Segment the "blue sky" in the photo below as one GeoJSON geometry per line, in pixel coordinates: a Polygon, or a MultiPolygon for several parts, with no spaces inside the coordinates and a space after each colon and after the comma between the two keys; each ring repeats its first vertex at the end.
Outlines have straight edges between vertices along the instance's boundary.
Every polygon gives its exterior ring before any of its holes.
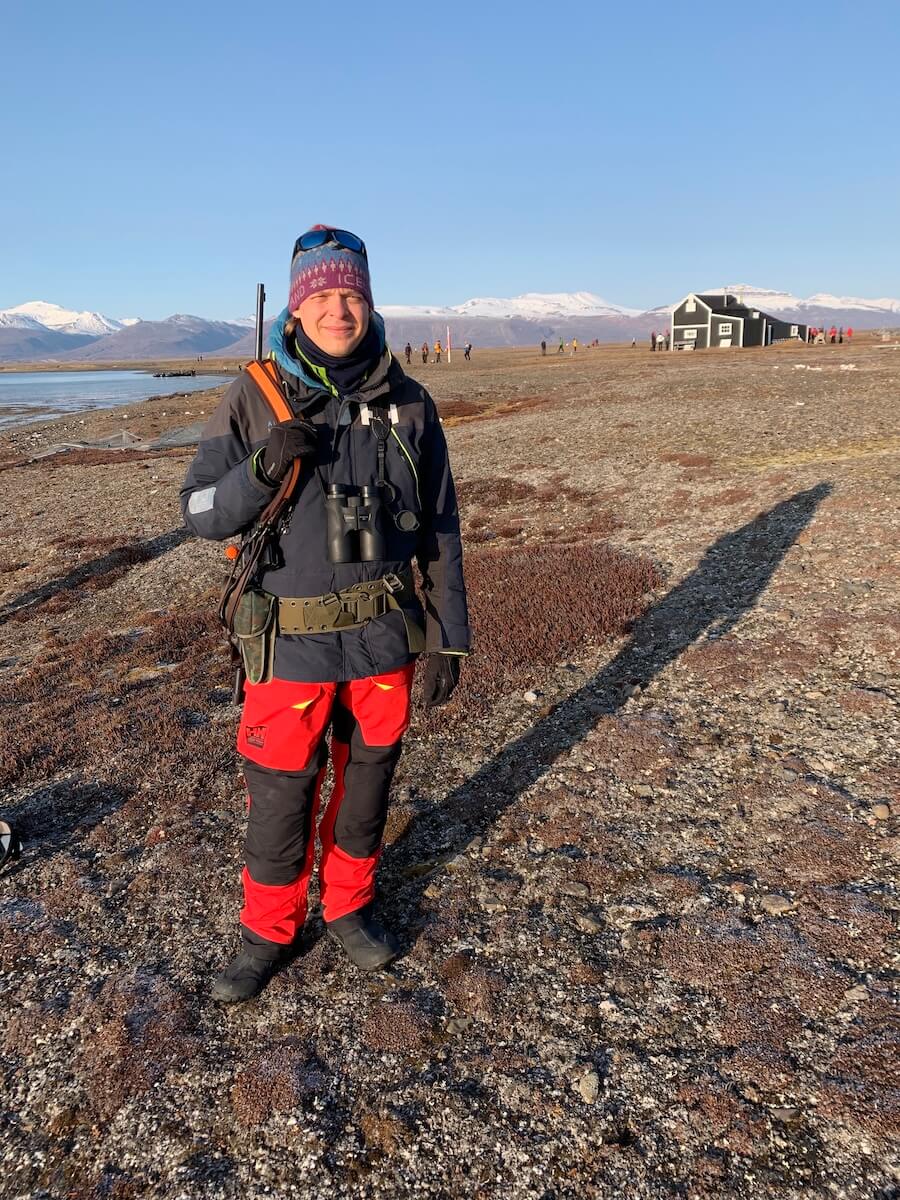
{"type": "Polygon", "coordinates": [[[900,100],[900,7],[895,0],[788,5],[505,3],[276,4],[47,0],[5,8],[0,53],[0,308],[37,298],[117,316],[165,317],[178,310],[221,319],[251,313],[257,280],[266,282],[271,310],[283,302],[293,238],[317,220],[352,228],[368,241],[376,303],[458,303],[472,296],[586,290],[638,309],[668,302],[689,290],[726,282],[867,297],[900,296],[900,100]]]}

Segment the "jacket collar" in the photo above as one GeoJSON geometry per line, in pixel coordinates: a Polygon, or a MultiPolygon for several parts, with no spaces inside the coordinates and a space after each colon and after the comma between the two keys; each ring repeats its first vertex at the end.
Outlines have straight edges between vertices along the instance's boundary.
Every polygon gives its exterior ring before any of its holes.
{"type": "MultiPolygon", "coordinates": [[[[269,357],[274,360],[298,404],[304,406],[315,398],[332,395],[323,386],[322,381],[310,374],[306,367],[289,352],[285,343],[285,324],[290,313],[286,307],[275,320],[269,335],[269,357]]],[[[382,351],[381,357],[373,370],[354,395],[361,401],[373,402],[390,392],[404,376],[386,343],[383,317],[373,310],[371,318],[379,335],[382,351]]]]}

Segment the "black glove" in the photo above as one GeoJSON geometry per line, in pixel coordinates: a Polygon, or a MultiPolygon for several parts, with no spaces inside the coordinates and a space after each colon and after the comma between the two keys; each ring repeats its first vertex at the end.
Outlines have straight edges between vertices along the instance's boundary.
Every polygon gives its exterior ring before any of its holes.
{"type": "Polygon", "coordinates": [[[458,683],[460,672],[460,655],[439,653],[431,653],[427,658],[423,682],[424,705],[426,710],[441,706],[447,702],[458,683]]]}
{"type": "Polygon", "coordinates": [[[316,427],[309,421],[299,417],[275,425],[272,429],[261,459],[260,465],[267,480],[274,486],[280,483],[295,458],[312,455],[316,448],[316,427]]]}

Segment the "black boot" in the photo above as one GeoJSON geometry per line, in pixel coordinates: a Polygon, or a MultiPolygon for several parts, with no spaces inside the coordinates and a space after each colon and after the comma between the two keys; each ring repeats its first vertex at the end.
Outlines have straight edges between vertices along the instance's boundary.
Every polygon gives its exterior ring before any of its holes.
{"type": "Polygon", "coordinates": [[[242,925],[242,949],[217,977],[213,984],[212,993],[213,998],[223,1003],[236,1003],[254,998],[265,988],[273,976],[281,967],[295,959],[303,950],[303,932],[299,931],[292,943],[286,945],[266,940],[242,925]]]}
{"type": "Polygon", "coordinates": [[[213,998],[222,1003],[238,1003],[254,998],[264,989],[280,965],[277,959],[256,957],[243,948],[215,979],[212,989],[213,998]]]}
{"type": "Polygon", "coordinates": [[[328,935],[340,945],[348,957],[361,971],[372,971],[384,967],[397,957],[400,948],[394,936],[372,919],[370,905],[325,924],[328,935]]]}

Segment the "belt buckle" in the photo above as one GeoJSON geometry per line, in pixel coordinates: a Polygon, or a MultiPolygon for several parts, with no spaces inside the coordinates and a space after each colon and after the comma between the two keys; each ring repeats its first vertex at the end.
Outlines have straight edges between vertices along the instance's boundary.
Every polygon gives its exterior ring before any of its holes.
{"type": "Polygon", "coordinates": [[[394,573],[390,573],[383,577],[382,581],[385,590],[390,594],[403,590],[403,581],[394,573]]]}

